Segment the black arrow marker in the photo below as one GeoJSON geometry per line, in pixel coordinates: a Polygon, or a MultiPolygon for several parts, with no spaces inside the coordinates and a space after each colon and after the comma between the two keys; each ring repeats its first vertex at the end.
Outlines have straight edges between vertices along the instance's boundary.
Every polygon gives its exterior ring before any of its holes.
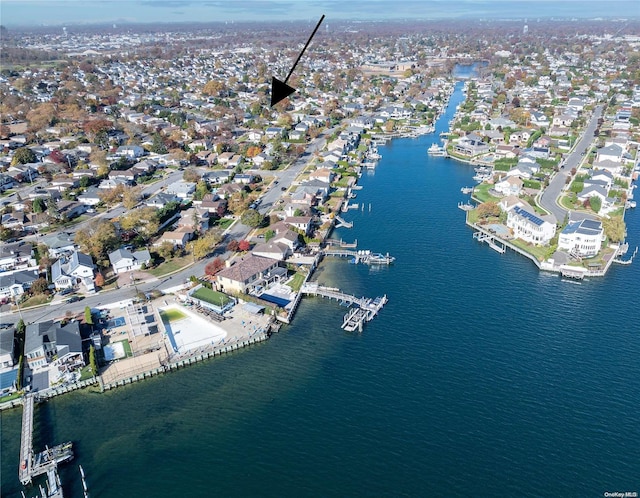
{"type": "Polygon", "coordinates": [[[300,59],[304,53],[325,17],[325,15],[322,15],[314,30],[300,53],[293,65],[284,82],[272,76],[271,103],[271,107],[290,95],[297,90],[287,84],[287,83],[300,59]]]}

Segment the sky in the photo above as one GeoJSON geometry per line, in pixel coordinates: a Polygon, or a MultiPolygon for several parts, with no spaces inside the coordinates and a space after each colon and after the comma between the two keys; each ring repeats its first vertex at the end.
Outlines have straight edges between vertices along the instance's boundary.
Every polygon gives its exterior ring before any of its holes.
{"type": "Polygon", "coordinates": [[[582,18],[612,17],[617,18],[640,18],[640,0],[387,0],[81,0],[1,0],[0,5],[0,24],[7,26],[25,26],[133,22],[138,23],[183,22],[315,20],[325,13],[327,24],[332,20],[438,19],[523,18],[534,20],[547,17],[582,18]]]}

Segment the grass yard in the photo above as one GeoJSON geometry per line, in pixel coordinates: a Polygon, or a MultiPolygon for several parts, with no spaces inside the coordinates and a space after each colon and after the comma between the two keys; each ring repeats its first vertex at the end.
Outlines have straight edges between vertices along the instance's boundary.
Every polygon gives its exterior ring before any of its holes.
{"type": "MultiPolygon", "coordinates": [[[[20,308],[24,310],[24,309],[45,304],[51,301],[53,296],[45,294],[38,294],[28,299],[24,302],[20,304],[20,308]]],[[[11,310],[18,310],[17,306],[13,306],[11,310]]]]}
{"type": "Polygon", "coordinates": [[[169,309],[160,311],[160,315],[162,319],[168,321],[168,322],[177,321],[188,317],[186,314],[179,310],[174,308],[169,309]]]}
{"type": "Polygon", "coordinates": [[[514,239],[509,241],[514,245],[527,252],[531,254],[539,261],[544,261],[551,249],[549,246],[535,246],[523,241],[519,239],[514,239]]]}
{"type": "Polygon", "coordinates": [[[182,257],[173,258],[160,264],[160,265],[155,268],[146,271],[152,275],[156,277],[161,277],[165,275],[169,274],[186,267],[193,263],[193,256],[189,254],[182,257]]]}
{"type": "Polygon", "coordinates": [[[217,306],[223,306],[230,301],[229,297],[221,292],[215,291],[206,287],[202,287],[192,294],[192,298],[193,297],[217,306]]]}
{"type": "Polygon", "coordinates": [[[482,183],[475,187],[472,197],[482,203],[489,201],[493,201],[496,202],[500,200],[500,199],[489,194],[489,190],[494,186],[486,183],[482,183]]]}
{"type": "Polygon", "coordinates": [[[294,292],[298,292],[300,289],[306,277],[306,275],[298,272],[292,278],[288,285],[294,292]]]}

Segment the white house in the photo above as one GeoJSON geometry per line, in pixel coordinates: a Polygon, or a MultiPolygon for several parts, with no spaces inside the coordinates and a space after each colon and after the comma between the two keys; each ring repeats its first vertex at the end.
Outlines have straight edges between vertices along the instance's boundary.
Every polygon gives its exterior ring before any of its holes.
{"type": "Polygon", "coordinates": [[[551,219],[551,217],[541,217],[524,207],[516,206],[507,213],[507,226],[512,229],[515,237],[536,245],[547,245],[556,233],[556,221],[551,219]]]}
{"type": "Polygon", "coordinates": [[[505,179],[495,184],[494,190],[504,196],[511,195],[517,196],[521,193],[523,185],[523,181],[519,178],[515,176],[507,176],[505,179]]]}
{"type": "Polygon", "coordinates": [[[149,265],[151,258],[149,251],[146,249],[131,253],[128,249],[120,248],[109,254],[109,259],[113,267],[114,273],[118,274],[134,270],[139,270],[143,264],[149,265]]]}
{"type": "Polygon", "coordinates": [[[65,289],[74,287],[78,283],[82,282],[89,291],[94,291],[94,285],[93,279],[94,275],[94,265],[91,256],[82,253],[74,250],[69,257],[64,256],[57,260],[51,267],[51,279],[57,290],[65,289]]]}
{"type": "Polygon", "coordinates": [[[292,254],[291,249],[288,245],[280,242],[274,242],[270,241],[266,243],[257,244],[253,249],[251,253],[257,256],[278,260],[284,260],[292,254]]]}
{"type": "Polygon", "coordinates": [[[585,219],[580,221],[569,222],[559,235],[558,242],[559,249],[565,250],[576,256],[583,257],[592,257],[598,254],[601,248],[602,242],[604,238],[604,232],[601,221],[585,219]]]}
{"type": "Polygon", "coordinates": [[[28,290],[33,282],[38,278],[38,274],[37,270],[22,270],[24,271],[19,271],[8,274],[0,274],[0,299],[6,299],[23,294],[27,290],[28,290]]]}

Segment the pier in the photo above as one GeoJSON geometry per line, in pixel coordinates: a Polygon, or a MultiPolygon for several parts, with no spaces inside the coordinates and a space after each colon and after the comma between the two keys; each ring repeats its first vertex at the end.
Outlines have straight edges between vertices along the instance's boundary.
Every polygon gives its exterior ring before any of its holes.
{"type": "Polygon", "coordinates": [[[341,238],[340,240],[334,239],[326,239],[325,242],[327,246],[336,246],[342,248],[356,248],[357,246],[357,239],[352,243],[348,243],[344,242],[341,238]]]}
{"type": "Polygon", "coordinates": [[[62,497],[62,493],[57,472],[57,465],[73,459],[72,443],[70,442],[59,445],[52,448],[47,448],[43,451],[34,455],[33,446],[33,419],[36,396],[32,394],[28,394],[23,397],[23,410],[21,440],[19,472],[19,478],[22,484],[26,485],[32,482],[33,478],[47,473],[50,490],[56,490],[54,494],[48,496],[62,497]]]}
{"type": "Polygon", "coordinates": [[[506,251],[506,247],[503,244],[499,245],[495,243],[500,240],[499,239],[487,233],[478,231],[473,234],[473,238],[474,238],[480,242],[485,242],[493,249],[498,252],[502,254],[506,251]]]}
{"type": "Polygon", "coordinates": [[[363,297],[359,298],[355,296],[341,292],[339,289],[326,287],[315,284],[308,283],[303,285],[300,291],[303,294],[324,297],[337,300],[342,304],[353,305],[357,306],[345,314],[341,328],[350,332],[357,330],[362,331],[365,322],[371,321],[378,313],[388,301],[386,295],[372,299],[363,297]]]}
{"type": "Polygon", "coordinates": [[[347,228],[352,228],[353,226],[353,222],[348,222],[341,218],[341,217],[337,215],[336,214],[335,219],[338,223],[336,224],[336,228],[344,227],[347,228]]]}
{"type": "Polygon", "coordinates": [[[386,255],[379,253],[373,253],[368,250],[356,250],[327,248],[322,251],[323,256],[351,257],[354,264],[363,263],[373,265],[389,265],[395,261],[395,258],[387,253],[386,255]]]}

